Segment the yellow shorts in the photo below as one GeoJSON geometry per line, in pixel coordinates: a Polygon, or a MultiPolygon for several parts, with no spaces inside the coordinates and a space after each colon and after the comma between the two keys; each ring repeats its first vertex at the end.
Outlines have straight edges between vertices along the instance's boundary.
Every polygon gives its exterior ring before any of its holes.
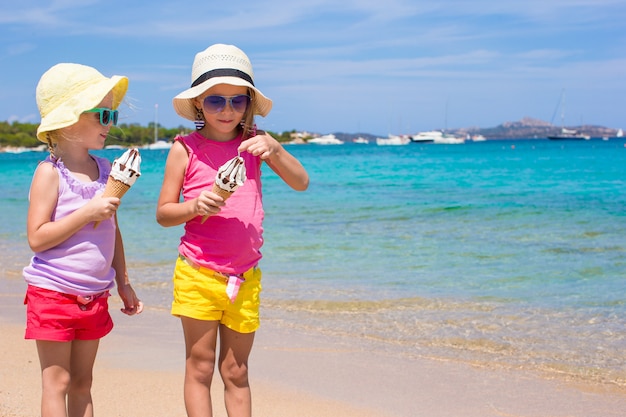
{"type": "Polygon", "coordinates": [[[224,274],[202,267],[195,266],[180,256],[177,260],[173,278],[174,288],[173,293],[174,299],[172,305],[171,314],[178,316],[183,316],[201,320],[218,321],[231,329],[240,333],[250,333],[256,331],[260,324],[259,313],[262,271],[257,267],[252,268],[243,274],[244,281],[242,282],[236,299],[232,303],[226,292],[228,275],[224,274]]]}

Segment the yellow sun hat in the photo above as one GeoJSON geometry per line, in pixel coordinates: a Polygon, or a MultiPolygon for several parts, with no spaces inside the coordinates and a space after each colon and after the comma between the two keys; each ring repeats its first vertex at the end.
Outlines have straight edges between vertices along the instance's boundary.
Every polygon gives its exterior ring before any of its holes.
{"type": "Polygon", "coordinates": [[[248,87],[254,91],[253,112],[264,117],[269,113],[272,107],[272,100],[266,97],[254,84],[254,75],[251,63],[247,55],[234,45],[215,44],[196,54],[193,64],[190,88],[177,95],[173,100],[173,106],[176,112],[184,118],[192,121],[196,119],[197,111],[193,103],[193,99],[200,96],[214,85],[223,84],[248,87]]]}
{"type": "Polygon", "coordinates": [[[128,78],[124,76],[118,76],[106,77],[94,68],[80,64],[68,63],[60,63],[52,67],[43,74],[36,88],[36,98],[41,118],[41,122],[37,130],[37,138],[47,144],[47,133],[59,129],[70,126],[76,123],[83,112],[95,108],[111,91],[113,95],[112,109],[117,109],[124,97],[128,88],[128,78]]]}

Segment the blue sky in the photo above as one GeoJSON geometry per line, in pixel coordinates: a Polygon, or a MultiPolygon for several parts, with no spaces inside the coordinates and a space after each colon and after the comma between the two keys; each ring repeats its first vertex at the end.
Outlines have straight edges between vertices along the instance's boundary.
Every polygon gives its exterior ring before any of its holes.
{"type": "Polygon", "coordinates": [[[259,126],[272,131],[305,130],[322,133],[341,132],[361,132],[383,135],[444,128],[489,127],[528,116],[561,125],[561,112],[555,112],[561,93],[565,91],[565,125],[593,124],[626,129],[626,3],[622,0],[346,0],[174,1],[25,0],[0,4],[0,120],[39,122],[34,90],[41,74],[57,62],[75,62],[94,66],[106,75],[126,75],[131,80],[126,102],[121,108],[122,122],[146,124],[157,118],[166,127],[193,126],[174,112],[170,100],[189,85],[194,54],[217,42],[239,45],[253,61],[256,85],[275,102],[272,112],[265,118],[257,118],[259,126]]]}

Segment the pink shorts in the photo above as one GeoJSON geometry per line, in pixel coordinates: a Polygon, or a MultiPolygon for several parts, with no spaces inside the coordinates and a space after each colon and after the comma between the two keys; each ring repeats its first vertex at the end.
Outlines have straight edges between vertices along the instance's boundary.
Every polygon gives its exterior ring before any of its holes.
{"type": "Polygon", "coordinates": [[[75,340],[91,340],[100,339],[111,331],[114,325],[108,310],[108,291],[99,294],[89,301],[79,297],[29,285],[24,302],[27,306],[27,318],[25,339],[29,339],[65,342],[75,340]]]}

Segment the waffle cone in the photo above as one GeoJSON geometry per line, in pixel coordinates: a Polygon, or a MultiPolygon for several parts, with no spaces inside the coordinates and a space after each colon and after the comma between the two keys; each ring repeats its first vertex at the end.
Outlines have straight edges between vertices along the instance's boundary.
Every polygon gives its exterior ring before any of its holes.
{"type": "MultiPolygon", "coordinates": [[[[234,192],[235,191],[230,191],[224,190],[214,183],[213,186],[212,192],[220,196],[226,201],[234,192]]],[[[207,215],[202,218],[201,224],[202,223],[203,223],[207,220],[209,216],[207,215]]]]}
{"type": "Polygon", "coordinates": [[[234,191],[230,191],[224,190],[214,183],[213,186],[212,192],[219,195],[220,196],[225,200],[226,200],[232,195],[234,191]]]}
{"type": "Polygon", "coordinates": [[[116,197],[120,198],[130,189],[130,185],[123,183],[122,181],[116,180],[111,177],[109,177],[104,191],[101,197],[116,197]]]}
{"type": "MultiPolygon", "coordinates": [[[[111,177],[109,177],[103,193],[101,197],[116,197],[120,198],[130,189],[130,185],[124,183],[111,177]]],[[[97,228],[100,222],[98,221],[94,223],[94,229],[97,228]]]]}

